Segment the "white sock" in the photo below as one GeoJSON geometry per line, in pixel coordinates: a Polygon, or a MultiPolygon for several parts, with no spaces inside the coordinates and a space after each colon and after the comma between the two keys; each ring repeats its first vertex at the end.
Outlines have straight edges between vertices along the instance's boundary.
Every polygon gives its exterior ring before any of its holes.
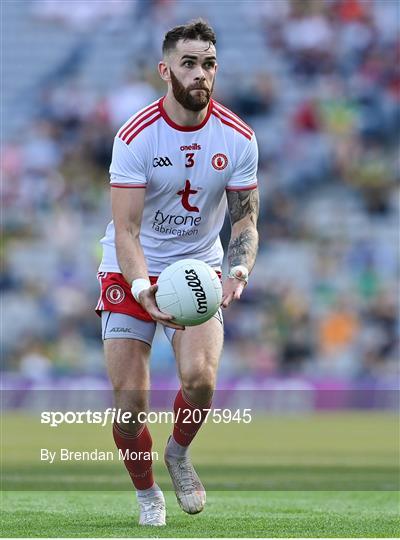
{"type": "Polygon", "coordinates": [[[169,456],[176,458],[185,457],[187,454],[189,446],[183,446],[176,442],[173,436],[171,436],[167,444],[166,453],[169,456]]]}
{"type": "Polygon", "coordinates": [[[138,499],[139,498],[146,498],[150,496],[155,496],[162,492],[161,491],[160,487],[155,483],[154,482],[153,486],[147,489],[141,490],[137,489],[136,491],[138,499]]]}

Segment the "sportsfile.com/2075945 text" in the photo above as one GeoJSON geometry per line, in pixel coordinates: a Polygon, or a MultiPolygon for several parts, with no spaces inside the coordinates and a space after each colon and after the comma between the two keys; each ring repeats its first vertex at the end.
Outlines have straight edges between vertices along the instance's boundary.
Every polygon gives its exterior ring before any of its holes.
{"type": "Polygon", "coordinates": [[[155,424],[160,423],[173,424],[180,416],[183,423],[195,423],[210,422],[218,424],[223,423],[242,423],[247,424],[252,421],[252,410],[248,408],[231,410],[227,408],[221,408],[191,409],[187,408],[179,409],[175,413],[171,411],[142,411],[137,414],[119,409],[113,408],[108,408],[103,411],[94,411],[90,410],[82,411],[42,411],[40,420],[42,424],[47,424],[51,427],[57,427],[62,424],[81,424],[86,423],[99,425],[103,427],[114,422],[121,423],[144,423],[155,424]]]}

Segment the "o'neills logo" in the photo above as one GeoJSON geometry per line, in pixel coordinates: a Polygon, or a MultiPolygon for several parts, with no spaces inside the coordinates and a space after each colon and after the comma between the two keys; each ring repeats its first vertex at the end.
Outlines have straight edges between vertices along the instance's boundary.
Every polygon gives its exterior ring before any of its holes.
{"type": "Polygon", "coordinates": [[[182,151],[186,151],[201,150],[201,145],[197,144],[198,143],[194,143],[190,145],[184,145],[180,146],[180,150],[182,151]]]}
{"type": "Polygon", "coordinates": [[[193,268],[189,270],[185,270],[185,274],[186,274],[185,278],[189,286],[194,294],[196,298],[197,303],[197,307],[196,311],[201,314],[207,313],[207,301],[205,293],[200,280],[197,274],[193,268]]]}

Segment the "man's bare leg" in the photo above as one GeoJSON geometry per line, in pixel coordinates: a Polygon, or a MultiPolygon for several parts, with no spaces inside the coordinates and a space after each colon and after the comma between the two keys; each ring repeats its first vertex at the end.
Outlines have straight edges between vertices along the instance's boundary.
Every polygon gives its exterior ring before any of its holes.
{"type": "MultiPolygon", "coordinates": [[[[142,341],[131,339],[107,339],[104,343],[105,354],[108,372],[114,391],[115,406],[123,412],[129,412],[134,422],[115,424],[113,428],[114,440],[120,452],[138,455],[139,452],[151,454],[152,439],[146,425],[138,421],[138,413],[148,410],[148,394],[150,386],[149,371],[149,364],[150,346],[142,341]]],[[[124,461],[129,474],[136,489],[140,512],[139,524],[144,525],[160,526],[165,525],[165,503],[163,495],[153,478],[151,459],[131,459],[127,456],[124,461]]]]}
{"type": "Polygon", "coordinates": [[[189,446],[202,424],[210,406],[215,386],[218,365],[223,343],[223,327],[219,319],[214,318],[197,327],[186,327],[185,332],[175,332],[173,343],[181,384],[181,388],[176,397],[174,405],[175,417],[174,431],[168,442],[165,453],[165,461],[171,477],[179,504],[184,511],[191,514],[201,512],[204,507],[206,500],[205,490],[198,476],[191,463],[188,453],[189,446]]]}

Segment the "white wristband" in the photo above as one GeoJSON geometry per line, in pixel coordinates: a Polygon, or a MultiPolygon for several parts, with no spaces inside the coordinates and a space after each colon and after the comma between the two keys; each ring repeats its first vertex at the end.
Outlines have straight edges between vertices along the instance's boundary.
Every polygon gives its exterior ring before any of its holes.
{"type": "Polygon", "coordinates": [[[249,272],[247,268],[245,266],[241,265],[237,265],[237,266],[231,268],[228,275],[229,278],[234,278],[244,282],[247,284],[248,282],[249,272]]]}
{"type": "Polygon", "coordinates": [[[139,278],[132,281],[131,291],[134,298],[138,303],[139,301],[139,294],[144,290],[150,287],[151,285],[150,281],[147,279],[141,278],[139,278]]]}

